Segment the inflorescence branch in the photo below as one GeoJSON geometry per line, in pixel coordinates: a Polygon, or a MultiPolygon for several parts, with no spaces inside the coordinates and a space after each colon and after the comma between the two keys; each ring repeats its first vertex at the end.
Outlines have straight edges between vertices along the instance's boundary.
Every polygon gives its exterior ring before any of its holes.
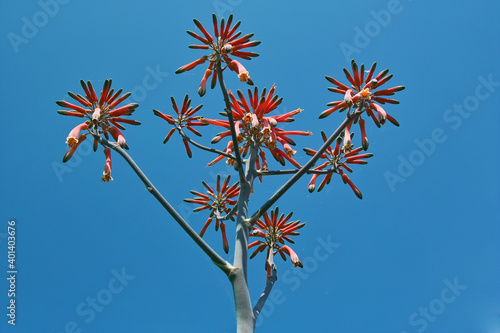
{"type": "Polygon", "coordinates": [[[277,281],[277,271],[276,266],[274,263],[271,267],[272,272],[271,276],[267,278],[266,285],[264,290],[259,298],[258,302],[256,304],[253,309],[253,313],[255,321],[257,319],[267,299],[271,292],[275,282],[277,281]]]}
{"type": "Polygon", "coordinates": [[[207,147],[196,142],[186,135],[180,126],[176,125],[175,126],[179,133],[182,137],[184,139],[196,147],[203,150],[221,155],[231,159],[235,159],[236,158],[232,155],[214,148],[207,147]]]}
{"type": "Polygon", "coordinates": [[[204,241],[189,225],[160,193],[151,182],[131,157],[117,143],[110,142],[95,132],[91,132],[94,137],[103,145],[112,149],[122,156],[134,171],[144,184],[146,188],[160,203],[174,219],[194,241],[224,273],[229,274],[234,268],[230,263],[225,260],[204,241]]]}

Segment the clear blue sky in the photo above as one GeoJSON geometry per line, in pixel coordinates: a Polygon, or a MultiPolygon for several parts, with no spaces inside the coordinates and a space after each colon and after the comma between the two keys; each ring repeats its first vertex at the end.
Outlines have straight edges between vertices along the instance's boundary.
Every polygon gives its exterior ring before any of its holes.
{"type": "MultiPolygon", "coordinates": [[[[114,87],[134,92],[133,99],[141,105],[133,116],[143,124],[125,131],[131,155],[160,190],[198,231],[207,217],[189,213],[192,208],[183,202],[191,189],[202,190],[201,180],[213,183],[216,174],[228,172],[223,163],[212,168],[204,167],[214,156],[197,150],[189,160],[179,138],[174,136],[166,146],[161,143],[169,127],[152,113],[153,108],[170,113],[170,95],[180,99],[189,92],[194,104],[205,104],[199,115],[213,116],[222,110],[220,90],[210,91],[201,100],[196,92],[204,70],[199,69],[180,75],[173,74],[177,68],[200,57],[204,52],[187,48],[196,41],[184,32],[195,29],[193,17],[209,26],[212,12],[227,17],[232,11],[245,34],[251,32],[263,43],[254,49],[262,56],[243,63],[259,88],[277,84],[277,93],[285,99],[277,112],[285,112],[299,107],[305,110],[286,128],[313,131],[313,136],[296,140],[300,147],[319,147],[321,130],[332,131],[343,118],[337,113],[321,121],[316,118],[329,102],[339,98],[327,90],[326,74],[345,81],[342,70],[353,58],[368,65],[375,61],[395,74],[390,84],[408,87],[396,96],[402,104],[386,108],[402,125],[398,128],[388,124],[381,129],[369,125],[370,151],[375,154],[367,166],[356,167],[352,178],[365,195],[362,202],[337,178],[321,193],[308,194],[306,177],[279,201],[280,209],[307,223],[294,247],[306,267],[299,272],[288,262],[278,262],[278,281],[259,321],[258,332],[443,333],[500,333],[500,232],[498,156],[500,79],[498,2],[482,0],[473,3],[454,1],[255,1],[243,0],[191,1],[68,1],[40,1],[1,1],[1,130],[0,293],[0,332],[235,332],[234,307],[230,283],[169,217],[123,161],[113,154],[113,183],[100,182],[105,160],[102,151],[90,154],[85,146],[65,169],[60,169],[67,134],[79,120],[58,115],[55,100],[68,99],[67,90],[81,94],[79,79],[91,80],[99,90],[106,78],[112,78],[114,87]],[[16,220],[17,236],[16,327],[7,324],[7,223],[11,218],[16,220]],[[151,71],[160,73],[144,84],[151,71]],[[94,310],[88,302],[98,298],[94,310]]],[[[255,301],[265,285],[264,259],[261,255],[251,260],[249,278],[252,297],[255,301]]],[[[274,177],[257,186],[250,204],[255,210],[287,177],[274,177]]],[[[221,253],[220,234],[208,229],[206,239],[221,253]]],[[[233,77],[226,78],[231,90],[247,88],[233,77]]],[[[206,128],[202,140],[207,143],[219,129],[206,128]]],[[[305,154],[299,153],[298,162],[306,161],[305,154]]],[[[235,236],[229,224],[229,240],[235,236]]]]}

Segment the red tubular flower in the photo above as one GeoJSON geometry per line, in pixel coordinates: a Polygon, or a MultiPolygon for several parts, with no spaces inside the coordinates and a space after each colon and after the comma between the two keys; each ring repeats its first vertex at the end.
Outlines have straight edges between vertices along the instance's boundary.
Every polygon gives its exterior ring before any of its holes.
{"type": "Polygon", "coordinates": [[[117,127],[113,126],[109,128],[108,131],[121,147],[125,149],[129,149],[125,139],[122,132],[117,128],[117,127]]]}
{"type": "MultiPolygon", "coordinates": [[[[311,135],[311,132],[299,131],[286,131],[277,127],[279,123],[289,122],[293,121],[293,116],[301,112],[301,108],[284,114],[274,116],[268,114],[278,107],[283,100],[276,95],[274,95],[275,85],[267,93],[265,88],[260,95],[257,87],[248,90],[248,101],[240,90],[237,91],[239,101],[229,90],[228,94],[231,100],[231,105],[239,144],[244,156],[248,149],[253,143],[257,143],[259,147],[259,152],[256,163],[260,165],[259,157],[262,162],[262,170],[267,170],[267,161],[263,148],[267,149],[278,162],[284,165],[286,159],[299,169],[301,165],[293,159],[295,152],[291,147],[296,143],[288,136],[295,135],[311,135]],[[283,150],[277,147],[279,143],[283,150]]],[[[212,139],[212,142],[219,142],[221,138],[225,137],[230,135],[229,124],[227,120],[217,120],[200,118],[200,122],[220,126],[228,129],[212,139]]],[[[220,157],[209,164],[211,165],[223,159],[220,157]]],[[[228,159],[228,164],[232,164],[234,160],[228,159]]]]}
{"type": "Polygon", "coordinates": [[[389,89],[374,91],[391,79],[393,75],[387,75],[388,69],[380,72],[377,76],[373,77],[376,66],[376,62],[372,65],[365,78],[364,64],[359,68],[353,59],[351,63],[352,71],[352,76],[346,68],[343,69],[347,79],[351,85],[350,88],[331,77],[326,76],[327,80],[336,86],[328,89],[333,92],[342,94],[344,98],[342,101],[335,101],[327,104],[330,108],[322,112],[319,117],[320,119],[328,116],[337,110],[341,112],[347,109],[355,108],[362,106],[362,112],[356,116],[352,123],[360,122],[360,129],[362,133],[363,147],[366,151],[368,147],[368,140],[365,133],[364,122],[361,117],[365,110],[366,114],[372,118],[377,127],[384,124],[387,119],[395,125],[399,126],[398,122],[384,110],[380,104],[399,104],[398,100],[386,98],[384,96],[390,96],[397,92],[405,89],[405,86],[397,86],[389,89]]]}
{"type": "Polygon", "coordinates": [[[77,140],[75,140],[75,142],[65,154],[63,157],[63,163],[67,162],[71,158],[78,147],[86,138],[86,135],[84,134],[80,134],[77,140]]]}
{"type": "MultiPolygon", "coordinates": [[[[120,116],[128,116],[132,114],[139,104],[133,103],[117,108],[118,105],[131,95],[131,93],[127,93],[120,96],[122,88],[115,92],[111,87],[112,82],[111,79],[104,81],[103,89],[98,97],[90,81],[84,82],[82,79],[80,82],[86,97],[69,92],[69,96],[83,106],[76,105],[65,101],[55,101],[60,106],[71,110],[58,110],[59,114],[83,118],[88,118],[85,122],[78,125],[69,133],[66,142],[71,149],[65,155],[62,161],[66,162],[73,154],[82,139],[76,139],[82,130],[86,130],[95,134],[103,134],[107,139],[110,132],[118,142],[118,144],[124,148],[128,149],[122,132],[125,128],[122,123],[133,125],[140,125],[140,122],[129,119],[120,118],[120,116]]],[[[98,146],[98,141],[94,137],[94,151],[96,151],[98,146]]]]}
{"type": "Polygon", "coordinates": [[[106,161],[104,169],[102,178],[100,179],[104,182],[108,182],[113,179],[111,176],[112,171],[111,158],[111,152],[110,148],[106,148],[105,147],[104,152],[106,159],[106,161]]]}
{"type": "Polygon", "coordinates": [[[226,23],[222,17],[219,27],[216,15],[212,14],[214,33],[213,37],[197,19],[193,20],[198,29],[201,31],[202,35],[196,33],[191,31],[186,32],[204,45],[189,45],[189,48],[214,51],[210,55],[206,55],[192,62],[177,69],[176,74],[182,73],[190,70],[203,63],[207,60],[210,62],[201,82],[198,92],[201,97],[206,93],[206,83],[209,76],[212,75],[211,89],[215,87],[217,80],[217,71],[214,65],[215,61],[221,61],[221,70],[228,68],[237,73],[240,80],[250,85],[254,85],[248,74],[248,72],[238,61],[231,59],[232,56],[248,60],[259,55],[253,52],[241,51],[244,49],[259,45],[261,41],[250,41],[253,34],[248,34],[241,37],[241,32],[235,32],[241,22],[239,21],[231,27],[233,18],[232,13],[228,18],[226,23]],[[227,64],[222,68],[222,63],[227,64]]]}
{"type": "MultiPolygon", "coordinates": [[[[363,150],[363,146],[352,150],[352,145],[346,146],[343,139],[343,132],[340,137],[336,139],[336,144],[333,150],[331,145],[320,158],[327,161],[319,166],[310,170],[318,171],[321,170],[332,172],[326,175],[319,187],[318,192],[322,190],[324,186],[330,182],[333,173],[340,174],[344,183],[349,184],[351,188],[358,197],[358,198],[362,199],[362,193],[352,182],[344,172],[344,170],[352,173],[352,169],[346,164],[368,164],[364,159],[372,157],[374,155],[370,153],[358,154],[363,150]]],[[[309,192],[313,192],[316,188],[316,181],[321,174],[313,174],[313,175],[308,185],[309,192]]],[[[308,148],[304,148],[305,153],[310,156],[314,156],[316,151],[308,148]]],[[[327,139],[326,134],[322,131],[321,134],[325,143],[327,139]]]]}
{"type": "Polygon", "coordinates": [[[299,267],[303,268],[302,262],[300,260],[297,254],[287,245],[283,246],[282,246],[280,250],[277,250],[281,253],[283,252],[289,255],[292,262],[294,266],[295,267],[299,266],[299,267]]]}
{"type": "Polygon", "coordinates": [[[205,73],[199,87],[198,92],[200,96],[203,96],[206,92],[206,83],[208,79],[212,73],[212,71],[209,67],[205,72],[205,73]]]}
{"type": "Polygon", "coordinates": [[[235,213],[230,214],[237,202],[236,198],[239,194],[239,182],[237,182],[231,186],[229,186],[230,176],[227,176],[221,184],[221,176],[219,174],[218,176],[215,190],[205,182],[201,182],[207,190],[206,194],[195,191],[190,191],[193,195],[197,196],[193,199],[184,199],[185,202],[201,205],[200,207],[194,209],[195,212],[207,209],[211,210],[209,216],[205,224],[200,233],[200,237],[203,237],[206,230],[215,217],[216,222],[215,225],[216,232],[220,225],[223,243],[223,249],[227,254],[229,250],[224,221],[228,219],[234,220],[235,213]]]}
{"type": "Polygon", "coordinates": [[[70,148],[71,147],[78,143],[78,139],[80,132],[80,131],[89,129],[88,128],[87,123],[83,123],[78,125],[74,128],[72,130],[69,134],[67,138],[66,142],[70,148]]]}
{"type": "Polygon", "coordinates": [[[263,215],[263,220],[261,219],[257,222],[249,236],[262,238],[249,244],[248,248],[256,247],[256,248],[249,258],[255,257],[259,252],[263,252],[267,247],[267,252],[265,268],[269,275],[271,268],[273,256],[278,253],[281,255],[282,259],[286,261],[286,253],[290,258],[295,268],[296,267],[303,267],[302,263],[299,259],[297,255],[285,242],[294,244],[294,241],[289,237],[300,235],[297,231],[298,230],[305,226],[305,223],[300,223],[300,220],[296,221],[289,221],[293,213],[279,215],[279,209],[277,206],[275,211],[271,210],[270,217],[266,211],[263,215]]]}
{"type": "Polygon", "coordinates": [[[249,85],[253,85],[253,82],[250,77],[247,70],[245,68],[241,63],[236,60],[233,60],[227,64],[229,69],[230,69],[237,73],[239,78],[241,82],[245,82],[249,84],[249,85]]]}
{"type": "MultiPolygon", "coordinates": [[[[163,119],[171,125],[174,125],[174,128],[170,129],[167,135],[163,141],[164,144],[169,140],[173,133],[176,128],[180,134],[181,129],[185,127],[196,135],[201,136],[199,132],[192,127],[195,126],[204,126],[208,124],[198,121],[199,116],[193,116],[197,112],[204,106],[201,104],[194,108],[190,107],[191,101],[186,93],[184,98],[182,106],[180,110],[179,109],[174,98],[175,97],[171,97],[172,106],[177,116],[174,118],[173,116],[164,114],[157,110],[153,109],[154,114],[159,117],[163,119]]],[[[192,153],[187,140],[183,137],[183,142],[185,146],[186,152],[191,159],[192,153]]]]}

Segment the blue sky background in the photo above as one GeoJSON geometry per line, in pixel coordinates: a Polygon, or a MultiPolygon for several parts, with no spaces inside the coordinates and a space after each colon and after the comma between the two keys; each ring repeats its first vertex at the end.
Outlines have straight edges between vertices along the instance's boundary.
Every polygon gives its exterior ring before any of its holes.
{"type": "MultiPolygon", "coordinates": [[[[170,114],[170,95],[179,100],[187,93],[204,106],[200,114],[211,118],[223,109],[219,88],[200,99],[196,92],[203,73],[201,68],[179,75],[172,74],[179,67],[202,56],[203,51],[187,49],[196,41],[184,32],[196,29],[191,18],[197,18],[209,28],[212,13],[227,17],[232,11],[245,34],[251,32],[263,43],[254,49],[262,56],[243,63],[259,88],[277,85],[276,93],[285,98],[277,112],[283,113],[300,107],[305,110],[286,129],[311,130],[315,135],[297,140],[299,147],[319,147],[321,128],[331,132],[344,117],[336,113],[321,121],[316,118],[337,95],[327,91],[326,74],[345,81],[342,70],[353,58],[368,65],[375,61],[396,75],[387,86],[404,85],[408,88],[396,96],[402,104],[386,108],[402,125],[398,128],[388,124],[379,130],[369,122],[370,151],[375,154],[367,166],[356,167],[352,179],[365,195],[361,202],[338,177],[321,193],[308,194],[306,177],[279,201],[280,211],[294,211],[294,217],[307,223],[294,247],[306,267],[299,272],[289,262],[278,261],[278,281],[258,323],[257,332],[415,332],[500,333],[500,233],[498,157],[500,76],[498,2],[416,1],[251,1],[247,0],[193,1],[61,1],[4,1],[0,3],[1,21],[1,166],[0,263],[2,277],[0,284],[1,332],[235,332],[233,296],[227,279],[190,240],[147,191],[129,167],[113,154],[113,183],[100,182],[104,161],[103,152],[89,153],[89,146],[82,145],[70,163],[61,169],[66,136],[79,120],[58,115],[55,100],[68,99],[67,90],[81,94],[79,79],[90,80],[99,91],[105,78],[112,78],[114,87],[134,92],[132,99],[141,105],[133,116],[143,124],[125,131],[131,155],[170,202],[199,231],[207,216],[190,212],[193,207],[182,202],[191,189],[202,189],[201,180],[214,184],[215,174],[230,172],[223,163],[211,168],[204,167],[214,156],[195,150],[193,159],[187,159],[180,139],[174,136],[166,146],[161,143],[169,127],[152,113],[153,108],[170,114]],[[7,325],[7,221],[16,219],[17,237],[17,327],[7,325]],[[154,70],[161,72],[154,88],[145,88],[143,81],[154,70]],[[94,312],[87,303],[93,297],[106,304],[94,312]],[[401,178],[391,185],[387,179],[388,172],[401,178]],[[11,41],[13,34],[25,39],[20,45],[11,41]],[[340,47],[348,44],[357,49],[350,54],[340,47]],[[129,277],[122,283],[114,277],[123,273],[129,277]],[[411,168],[404,169],[402,161],[414,161],[411,168]],[[320,244],[332,243],[327,251],[320,244]],[[24,27],[36,23],[35,30],[24,27]]],[[[249,277],[252,299],[256,301],[265,284],[264,257],[260,255],[250,261],[249,277]]],[[[257,184],[250,205],[256,210],[287,178],[275,176],[257,184]]],[[[206,239],[222,254],[220,234],[208,229],[206,239]]],[[[229,89],[247,89],[232,75],[225,75],[229,89]]],[[[203,128],[202,142],[207,143],[219,129],[203,128]]],[[[228,225],[231,249],[235,229],[228,225]]],[[[307,158],[301,152],[296,157],[302,164],[307,158]]]]}

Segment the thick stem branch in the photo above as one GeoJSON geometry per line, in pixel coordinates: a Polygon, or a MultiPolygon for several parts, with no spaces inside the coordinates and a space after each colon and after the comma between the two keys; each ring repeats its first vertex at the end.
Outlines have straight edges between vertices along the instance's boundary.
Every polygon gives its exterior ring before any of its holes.
{"type": "Polygon", "coordinates": [[[247,223],[253,225],[277,200],[309,170],[313,167],[316,162],[320,157],[326,150],[336,139],[340,134],[356,117],[356,116],[362,112],[363,105],[361,105],[351,114],[348,113],[346,118],[338,128],[337,128],[323,145],[311,159],[295,174],[276,192],[247,220],[247,223]]]}
{"type": "Polygon", "coordinates": [[[112,149],[122,156],[134,171],[144,184],[146,188],[160,203],[174,219],[184,230],[191,238],[210,258],[218,267],[228,275],[235,268],[225,260],[206,243],[189,225],[160,193],[142,171],[132,158],[118,144],[110,142],[100,136],[93,133],[94,137],[96,137],[101,144],[112,149]]]}
{"type": "Polygon", "coordinates": [[[255,144],[250,147],[249,157],[245,163],[245,181],[241,182],[238,203],[238,208],[236,226],[236,235],[233,266],[239,268],[233,271],[229,277],[232,284],[235,301],[237,322],[237,333],[254,333],[255,321],[248,288],[247,277],[248,245],[250,226],[244,221],[248,216],[248,204],[252,188],[255,175],[255,164],[258,148],[255,144]]]}
{"type": "Polygon", "coordinates": [[[273,263],[272,268],[272,275],[266,279],[266,285],[264,290],[255,306],[254,305],[253,314],[256,321],[260,313],[267,299],[271,292],[275,282],[277,281],[277,272],[276,267],[273,263]]]}
{"type": "Polygon", "coordinates": [[[237,211],[238,207],[237,203],[231,210],[231,211],[226,214],[227,215],[221,216],[220,214],[216,213],[215,215],[218,220],[223,221],[231,219],[237,211]]]}

